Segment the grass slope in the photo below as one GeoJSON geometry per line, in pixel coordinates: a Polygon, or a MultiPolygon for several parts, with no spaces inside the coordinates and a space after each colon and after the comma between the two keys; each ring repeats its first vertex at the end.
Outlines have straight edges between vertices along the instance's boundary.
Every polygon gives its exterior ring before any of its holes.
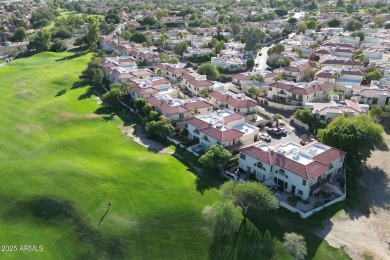
{"type": "Polygon", "coordinates": [[[220,197],[215,190],[199,193],[195,187],[195,176],[181,163],[172,156],[152,153],[132,141],[117,129],[123,122],[108,115],[102,115],[96,99],[88,93],[88,87],[71,87],[91,56],[69,59],[63,59],[67,54],[42,53],[27,59],[17,60],[0,69],[2,115],[0,119],[0,170],[3,184],[0,190],[0,239],[4,244],[17,245],[31,244],[44,246],[44,252],[34,254],[25,252],[9,253],[5,256],[13,258],[30,257],[60,259],[67,257],[78,258],[92,255],[114,258],[126,255],[133,259],[202,259],[206,257],[210,238],[207,233],[201,214],[203,207],[220,197]],[[99,228],[97,223],[106,210],[109,200],[113,205],[99,228]]]}
{"type": "MultiPolygon", "coordinates": [[[[91,56],[76,57],[69,53],[42,53],[29,58],[16,60],[0,69],[0,86],[2,90],[0,100],[2,115],[0,119],[0,170],[2,182],[0,194],[0,239],[3,245],[44,245],[44,252],[1,252],[1,258],[58,259],[101,258],[116,259],[207,259],[212,232],[207,229],[201,214],[203,207],[219,199],[218,193],[209,187],[218,186],[219,180],[214,178],[198,178],[184,165],[194,159],[184,152],[178,161],[174,156],[153,153],[135,143],[128,137],[122,134],[119,127],[133,123],[136,119],[129,116],[123,122],[108,110],[99,106],[91,88],[75,83],[91,56]],[[97,225],[107,208],[109,200],[112,205],[101,226],[97,225]]],[[[345,259],[346,255],[342,250],[334,249],[313,234],[312,230],[320,225],[317,218],[305,221],[281,208],[277,213],[264,214],[251,218],[263,234],[267,229],[281,241],[285,231],[295,231],[305,234],[309,247],[308,259],[345,259]]],[[[281,258],[286,258],[286,254],[282,251],[281,258]]]]}

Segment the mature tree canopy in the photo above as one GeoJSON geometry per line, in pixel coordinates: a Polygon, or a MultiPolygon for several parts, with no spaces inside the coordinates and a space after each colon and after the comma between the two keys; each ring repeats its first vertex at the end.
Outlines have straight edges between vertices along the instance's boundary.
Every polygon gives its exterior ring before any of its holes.
{"type": "Polygon", "coordinates": [[[345,30],[349,31],[353,31],[360,30],[363,26],[362,22],[359,21],[354,19],[355,20],[350,20],[346,23],[345,28],[345,30]]]}
{"type": "Polygon", "coordinates": [[[241,26],[244,21],[240,15],[231,15],[229,21],[231,26],[232,34],[234,37],[238,34],[239,34],[241,30],[241,26]]]}
{"type": "Polygon", "coordinates": [[[151,121],[147,123],[146,122],[145,128],[146,132],[150,135],[158,135],[164,137],[171,135],[173,133],[175,129],[172,125],[165,121],[151,121]]]}
{"type": "Polygon", "coordinates": [[[382,108],[378,105],[372,105],[369,111],[369,116],[373,118],[373,119],[378,118],[380,118],[382,116],[383,112],[382,108]]]}
{"type": "Polygon", "coordinates": [[[99,34],[99,22],[97,18],[90,16],[88,19],[88,26],[87,31],[85,36],[85,40],[89,45],[90,47],[94,48],[97,43],[99,34]]]}
{"type": "Polygon", "coordinates": [[[284,240],[283,244],[288,252],[297,260],[303,260],[307,254],[307,250],[306,243],[303,236],[296,233],[285,233],[284,236],[284,240]]]}
{"type": "Polygon", "coordinates": [[[346,166],[354,172],[359,172],[361,164],[371,156],[371,152],[379,145],[383,144],[383,128],[381,125],[374,123],[370,117],[365,115],[360,115],[350,118],[343,116],[338,117],[331,122],[325,129],[319,130],[317,137],[320,142],[347,152],[346,159],[346,166]]]}
{"type": "Polygon", "coordinates": [[[13,35],[13,38],[14,40],[19,42],[20,41],[24,41],[22,40],[26,39],[27,35],[27,30],[26,32],[25,28],[21,27],[17,29],[16,29],[13,35]]]}
{"type": "Polygon", "coordinates": [[[296,30],[296,34],[305,33],[307,29],[307,25],[304,23],[300,23],[299,25],[298,23],[296,30]]]}
{"type": "Polygon", "coordinates": [[[175,44],[174,47],[174,52],[179,55],[181,55],[185,52],[186,52],[188,47],[187,42],[183,41],[183,42],[175,44]]]}
{"type": "Polygon", "coordinates": [[[328,23],[328,26],[331,27],[339,27],[341,23],[341,21],[339,19],[335,18],[331,19],[328,23]]]}
{"type": "Polygon", "coordinates": [[[52,46],[51,44],[51,50],[55,52],[62,52],[66,50],[67,48],[67,46],[64,40],[58,39],[56,39],[53,42],[52,46]]]}
{"type": "Polygon", "coordinates": [[[120,89],[115,88],[111,89],[110,90],[110,91],[102,95],[102,101],[106,104],[110,106],[114,106],[118,104],[118,100],[119,101],[121,97],[121,93],[120,89]]]}
{"type": "Polygon", "coordinates": [[[375,69],[376,70],[366,73],[366,79],[370,81],[373,80],[378,80],[382,78],[383,76],[383,74],[379,71],[375,69]]]}
{"type": "Polygon", "coordinates": [[[176,57],[173,57],[169,58],[167,62],[171,64],[175,64],[179,63],[179,61],[176,57]]]}
{"type": "Polygon", "coordinates": [[[363,41],[365,37],[365,32],[361,30],[357,30],[353,32],[349,35],[352,37],[359,37],[361,42],[362,41],[363,41]]]}
{"type": "Polygon", "coordinates": [[[226,201],[224,202],[219,202],[215,203],[211,206],[206,206],[202,213],[206,220],[214,226],[217,227],[236,229],[238,228],[238,224],[241,216],[240,208],[231,201],[226,201]]]}
{"type": "Polygon", "coordinates": [[[221,186],[220,190],[222,194],[223,199],[232,201],[242,209],[242,212],[245,218],[249,208],[257,210],[271,210],[279,208],[279,203],[277,199],[273,194],[267,187],[262,184],[255,182],[251,182],[239,183],[232,181],[228,181],[221,186]]]}
{"type": "Polygon", "coordinates": [[[222,146],[220,145],[213,145],[209,147],[208,151],[199,158],[199,163],[208,168],[215,168],[219,166],[225,166],[231,158],[232,157],[231,153],[222,146]]]}
{"type": "Polygon", "coordinates": [[[145,99],[143,98],[138,98],[134,100],[134,104],[135,108],[139,111],[141,111],[144,106],[145,108],[146,104],[147,104],[145,99]]]}
{"type": "Polygon", "coordinates": [[[50,30],[44,29],[36,33],[34,37],[30,42],[28,46],[28,49],[34,49],[39,52],[42,51],[46,51],[50,49],[51,43],[51,34],[50,30]]]}
{"type": "Polygon", "coordinates": [[[220,74],[216,67],[213,64],[209,63],[204,63],[199,67],[197,71],[199,74],[206,75],[208,79],[213,80],[217,80],[220,78],[220,74]]]}
{"type": "Polygon", "coordinates": [[[294,112],[294,117],[305,124],[311,125],[314,120],[314,116],[311,110],[309,109],[299,109],[294,112]]]}

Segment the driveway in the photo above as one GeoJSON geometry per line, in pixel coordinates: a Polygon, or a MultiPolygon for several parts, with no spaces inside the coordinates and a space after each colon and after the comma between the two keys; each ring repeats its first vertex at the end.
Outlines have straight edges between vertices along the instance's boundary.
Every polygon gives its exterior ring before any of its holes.
{"type": "Polygon", "coordinates": [[[359,194],[355,194],[361,197],[359,208],[344,212],[340,212],[325,223],[325,227],[316,234],[321,237],[325,238],[331,246],[338,247],[343,247],[352,259],[390,259],[390,162],[389,158],[390,136],[390,119],[386,119],[384,123],[386,133],[384,136],[387,146],[383,147],[379,150],[374,151],[367,162],[367,166],[364,170],[364,174],[359,181],[359,194]]]}

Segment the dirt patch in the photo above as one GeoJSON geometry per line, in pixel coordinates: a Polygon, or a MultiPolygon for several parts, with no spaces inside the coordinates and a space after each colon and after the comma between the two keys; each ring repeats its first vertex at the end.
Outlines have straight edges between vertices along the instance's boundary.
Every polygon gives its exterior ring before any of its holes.
{"type": "Polygon", "coordinates": [[[28,89],[18,89],[15,91],[17,96],[23,98],[30,97],[34,96],[34,92],[28,89]]]}
{"type": "Polygon", "coordinates": [[[148,139],[146,133],[144,133],[142,127],[138,125],[133,126],[135,127],[130,127],[122,130],[124,134],[125,134],[129,136],[137,143],[151,150],[159,153],[172,154],[175,152],[172,149],[166,148],[161,144],[158,142],[148,139]]]}
{"type": "Polygon", "coordinates": [[[83,118],[88,119],[97,119],[102,118],[100,115],[96,114],[88,114],[83,116],[85,117],[83,118]]]}
{"type": "Polygon", "coordinates": [[[107,216],[107,220],[113,221],[118,224],[127,228],[133,228],[137,226],[138,225],[137,221],[131,219],[125,218],[116,214],[110,214],[107,216]]]}
{"type": "Polygon", "coordinates": [[[64,120],[71,120],[79,118],[80,117],[76,114],[68,112],[61,112],[59,115],[60,118],[64,120]]]}
{"type": "MultiPolygon", "coordinates": [[[[321,237],[325,238],[331,246],[338,247],[343,247],[352,259],[367,259],[368,254],[371,259],[390,259],[390,155],[387,147],[390,147],[390,135],[388,131],[385,135],[385,141],[388,146],[373,152],[371,157],[367,162],[367,167],[362,178],[360,179],[361,195],[364,198],[362,208],[354,211],[350,211],[335,216],[326,223],[324,229],[316,233],[321,237]]],[[[390,120],[386,120],[385,124],[386,130],[390,129],[390,120]]]]}

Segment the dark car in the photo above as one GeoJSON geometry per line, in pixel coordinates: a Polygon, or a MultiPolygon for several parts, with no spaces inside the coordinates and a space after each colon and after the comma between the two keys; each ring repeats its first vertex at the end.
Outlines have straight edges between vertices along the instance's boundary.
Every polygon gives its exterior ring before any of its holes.
{"type": "Polygon", "coordinates": [[[284,135],[283,134],[279,129],[275,128],[271,128],[267,129],[267,132],[270,134],[278,136],[284,135]]]}

